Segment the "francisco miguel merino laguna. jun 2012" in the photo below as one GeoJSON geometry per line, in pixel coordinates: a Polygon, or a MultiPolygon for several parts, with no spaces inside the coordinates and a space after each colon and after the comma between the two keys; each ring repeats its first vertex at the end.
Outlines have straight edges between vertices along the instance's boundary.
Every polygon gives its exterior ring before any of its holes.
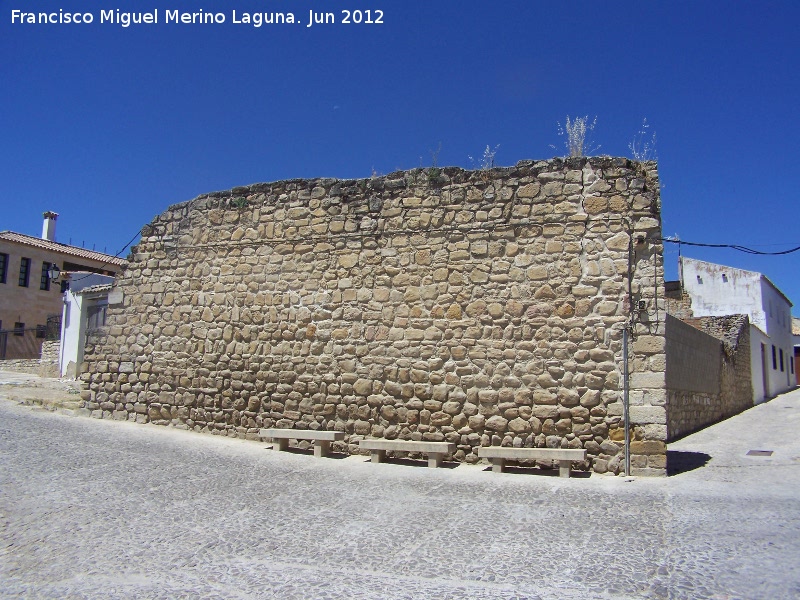
{"type": "MultiPolygon", "coordinates": [[[[228,22],[225,12],[207,12],[201,9],[193,12],[186,12],[178,10],[163,10],[163,15],[159,9],[142,12],[126,12],[119,9],[99,10],[98,22],[119,25],[124,28],[132,25],[153,24],[223,24],[228,22]]],[[[62,10],[47,12],[25,12],[14,8],[11,16],[12,24],[91,24],[95,22],[95,14],[91,12],[71,12],[62,10]]],[[[290,12],[239,12],[231,10],[230,24],[247,24],[257,28],[268,24],[301,24],[300,19],[290,12]]],[[[380,10],[342,10],[339,22],[343,24],[383,24],[384,13],[380,10]]],[[[317,24],[332,24],[337,22],[335,13],[329,12],[325,13],[309,10],[307,27],[317,24]]]]}

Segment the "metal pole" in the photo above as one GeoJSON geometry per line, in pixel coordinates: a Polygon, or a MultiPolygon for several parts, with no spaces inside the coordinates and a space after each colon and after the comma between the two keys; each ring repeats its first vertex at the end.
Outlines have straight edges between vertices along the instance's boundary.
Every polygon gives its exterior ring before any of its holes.
{"type": "Polygon", "coordinates": [[[629,325],[627,322],[623,331],[623,411],[624,429],[625,477],[630,476],[630,432],[629,409],[629,386],[628,347],[629,325]]]}

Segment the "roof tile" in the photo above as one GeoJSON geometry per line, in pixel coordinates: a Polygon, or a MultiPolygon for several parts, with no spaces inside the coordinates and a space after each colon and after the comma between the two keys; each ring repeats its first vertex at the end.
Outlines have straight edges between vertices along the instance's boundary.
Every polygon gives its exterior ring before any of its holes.
{"type": "Polygon", "coordinates": [[[127,261],[121,258],[87,249],[22,234],[6,230],[0,233],[0,240],[5,240],[22,244],[63,254],[96,261],[102,262],[108,265],[124,266],[127,261]]]}

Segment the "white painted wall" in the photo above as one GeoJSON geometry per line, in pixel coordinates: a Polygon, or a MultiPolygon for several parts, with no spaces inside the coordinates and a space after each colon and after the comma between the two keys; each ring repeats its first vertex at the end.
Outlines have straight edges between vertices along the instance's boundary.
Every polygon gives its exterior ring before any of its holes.
{"type": "Polygon", "coordinates": [[[81,319],[82,296],[75,294],[72,290],[67,290],[64,295],[64,307],[62,317],[62,333],[59,360],[60,373],[62,377],[77,378],[77,368],[83,357],[83,340],[85,340],[85,319],[81,319]]]}
{"type": "Polygon", "coordinates": [[[751,323],[767,333],[767,324],[761,301],[761,274],[707,262],[681,257],[682,288],[690,295],[692,302],[692,310],[695,317],[740,314],[748,314],[751,323]]]}
{"type": "Polygon", "coordinates": [[[761,343],[765,344],[767,355],[767,397],[772,397],[794,387],[795,379],[791,373],[790,359],[793,355],[793,339],[791,329],[791,303],[765,276],[760,273],[682,257],[680,267],[683,288],[691,298],[694,317],[748,314],[752,325],[751,334],[751,372],[753,376],[754,402],[765,400],[762,368],[761,343]],[[774,346],[776,359],[773,364],[772,351],[774,346]],[[781,352],[784,358],[781,364],[781,352]]]}
{"type": "Polygon", "coordinates": [[[764,380],[764,373],[769,374],[769,361],[770,341],[768,336],[756,326],[751,323],[750,328],[751,378],[753,393],[753,399],[755,404],[761,403],[770,397],[769,382],[764,380]],[[762,358],[762,345],[763,344],[765,353],[762,358]],[[764,368],[763,369],[766,358],[766,372],[764,368]]]}
{"type": "Polygon", "coordinates": [[[97,300],[96,295],[85,295],[84,291],[93,286],[110,284],[114,281],[113,277],[96,274],[84,273],[72,273],[70,287],[64,294],[64,307],[62,315],[62,328],[59,358],[59,368],[62,377],[76,378],[79,374],[78,369],[83,361],[88,315],[87,310],[89,305],[97,300]]]}
{"type": "Polygon", "coordinates": [[[769,382],[770,386],[770,396],[774,396],[796,386],[796,379],[791,373],[790,361],[794,354],[791,326],[791,304],[766,277],[762,277],[761,285],[763,309],[765,315],[767,326],[766,332],[770,339],[771,346],[775,347],[775,364],[772,363],[772,348],[770,348],[769,382]]]}

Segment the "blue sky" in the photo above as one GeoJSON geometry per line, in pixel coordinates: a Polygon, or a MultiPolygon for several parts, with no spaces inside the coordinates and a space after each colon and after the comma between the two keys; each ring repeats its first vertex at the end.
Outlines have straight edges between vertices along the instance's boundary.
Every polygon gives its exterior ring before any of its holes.
{"type": "MultiPolygon", "coordinates": [[[[357,0],[192,0],[0,0],[0,227],[39,236],[43,210],[60,212],[57,240],[115,253],[146,223],[170,205],[207,192],[258,182],[317,176],[356,178],[432,164],[431,152],[440,147],[437,164],[470,167],[469,158],[499,144],[496,161],[501,165],[564,154],[557,123],[578,115],[598,116],[593,136],[601,154],[630,155],[629,145],[646,117],[656,134],[662,193],[664,234],[695,242],[740,244],[771,252],[800,245],[797,183],[800,179],[797,66],[800,62],[799,5],[795,2],[517,2],[357,0]],[[85,25],[12,24],[11,11],[54,10],[92,12],[96,21],[85,25]],[[383,10],[383,24],[342,24],[305,26],[310,9],[342,16],[342,9],[383,10]],[[101,10],[159,11],[162,23],[127,27],[99,22],[101,10]],[[301,24],[255,26],[231,23],[232,12],[295,12],[301,24]],[[227,22],[220,25],[164,24],[164,10],[223,12],[227,22]]],[[[684,249],[684,255],[763,272],[800,306],[800,253],[779,257],[758,257],[727,250],[684,249]]],[[[666,247],[667,278],[676,278],[677,249],[666,247]]]]}

